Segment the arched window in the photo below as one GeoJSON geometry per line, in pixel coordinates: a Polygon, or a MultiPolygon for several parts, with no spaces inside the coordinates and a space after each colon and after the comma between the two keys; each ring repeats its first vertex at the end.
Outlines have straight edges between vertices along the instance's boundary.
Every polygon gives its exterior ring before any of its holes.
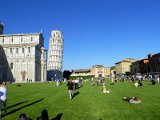
{"type": "Polygon", "coordinates": [[[30,47],[28,47],[28,53],[30,53],[30,47]]]}
{"type": "Polygon", "coordinates": [[[16,53],[18,54],[18,50],[19,51],[17,47],[16,49],[16,53]]]}
{"type": "Polygon", "coordinates": [[[12,71],[13,68],[13,62],[11,62],[10,67],[12,71]]]}
{"type": "Polygon", "coordinates": [[[11,38],[11,43],[13,43],[13,38],[11,38]]]}
{"type": "Polygon", "coordinates": [[[21,42],[23,42],[23,38],[21,38],[21,42]]]}
{"type": "Polygon", "coordinates": [[[12,48],[10,48],[10,54],[12,54],[12,48]]]}
{"type": "Polygon", "coordinates": [[[22,53],[24,53],[24,48],[22,48],[22,53]]]}

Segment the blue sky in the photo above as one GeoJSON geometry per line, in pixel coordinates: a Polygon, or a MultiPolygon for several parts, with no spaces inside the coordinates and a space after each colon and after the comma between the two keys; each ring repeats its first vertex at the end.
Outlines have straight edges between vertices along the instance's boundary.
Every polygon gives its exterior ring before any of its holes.
{"type": "Polygon", "coordinates": [[[117,62],[127,57],[132,58],[139,59],[144,58],[150,53],[154,54],[160,52],[160,1],[158,0],[12,0],[0,0],[0,21],[4,22],[5,28],[4,34],[21,33],[33,33],[40,32],[42,28],[45,41],[45,46],[48,50],[48,46],[50,35],[52,30],[57,29],[61,30],[63,32],[64,40],[64,50],[63,69],[69,70],[74,69],[89,68],[96,64],[100,64],[108,67],[112,66],[117,62]]]}

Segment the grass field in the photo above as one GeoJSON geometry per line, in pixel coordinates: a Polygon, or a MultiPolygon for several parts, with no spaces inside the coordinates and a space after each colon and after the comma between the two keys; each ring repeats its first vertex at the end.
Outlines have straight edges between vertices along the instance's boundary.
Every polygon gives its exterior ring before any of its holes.
{"type": "Polygon", "coordinates": [[[14,84],[8,84],[8,95],[7,114],[0,119],[5,120],[18,120],[18,118],[21,113],[25,113],[26,115],[34,120],[38,117],[43,109],[48,109],[49,118],[55,120],[160,120],[160,84],[156,84],[155,86],[151,85],[147,82],[143,82],[144,86],[135,88],[131,84],[127,82],[123,83],[119,82],[114,85],[110,85],[108,81],[106,84],[107,88],[109,88],[112,92],[109,94],[102,94],[102,86],[91,86],[89,81],[88,83],[83,83],[83,86],[79,89],[74,90],[74,93],[79,93],[71,100],[70,100],[65,82],[61,86],[57,87],[52,83],[28,83],[24,84],[20,87],[18,87],[14,84]],[[130,97],[134,96],[138,96],[142,101],[142,103],[137,105],[128,103],[128,102],[122,100],[123,96],[128,96],[130,97]]]}

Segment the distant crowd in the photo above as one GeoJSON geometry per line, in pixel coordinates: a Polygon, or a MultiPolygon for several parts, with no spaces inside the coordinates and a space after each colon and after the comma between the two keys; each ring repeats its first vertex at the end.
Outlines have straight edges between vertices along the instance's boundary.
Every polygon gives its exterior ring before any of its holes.
{"type": "MultiPolygon", "coordinates": [[[[106,78],[102,77],[93,77],[89,79],[82,80],[82,78],[73,78],[69,80],[64,80],[64,82],[68,82],[66,84],[68,89],[69,97],[70,100],[72,100],[75,96],[79,94],[79,92],[73,93],[75,91],[72,91],[77,89],[77,90],[82,87],[82,84],[87,82],[89,81],[91,82],[91,86],[102,86],[102,92],[103,94],[107,94],[112,92],[111,90],[107,88],[106,83],[106,78]]],[[[155,74],[145,75],[138,74],[136,75],[131,75],[127,76],[125,75],[119,76],[111,75],[108,80],[110,79],[110,85],[114,85],[118,83],[119,82],[126,82],[124,81],[130,82],[133,86],[138,87],[140,86],[141,88],[143,85],[143,81],[148,80],[151,84],[152,85],[156,85],[158,82],[159,84],[160,76],[159,74],[155,74]]],[[[8,114],[7,113],[7,91],[8,91],[6,82],[1,82],[0,85],[0,118],[1,116],[2,107],[4,110],[4,115],[8,114]]],[[[125,101],[128,101],[129,103],[138,104],[142,102],[137,96],[132,96],[134,97],[123,97],[124,102],[125,101]]],[[[48,113],[48,111],[47,110],[43,110],[40,117],[37,117],[37,120],[49,120],[48,113]]],[[[25,115],[27,114],[20,114],[19,119],[20,120],[32,120],[25,115]]],[[[60,80],[54,82],[57,83],[54,85],[59,86],[60,86],[62,81],[58,81],[60,80]]],[[[19,83],[15,84],[19,87],[22,85],[19,83]]]]}

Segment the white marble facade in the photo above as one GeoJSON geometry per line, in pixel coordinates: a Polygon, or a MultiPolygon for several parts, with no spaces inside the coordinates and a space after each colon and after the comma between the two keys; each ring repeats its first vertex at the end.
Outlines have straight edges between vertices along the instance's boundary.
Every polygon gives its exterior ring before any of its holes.
{"type": "Polygon", "coordinates": [[[4,57],[0,57],[0,81],[4,81],[19,82],[19,83],[24,82],[46,81],[47,77],[46,70],[47,66],[46,65],[46,50],[44,47],[44,41],[43,34],[41,33],[35,33],[31,34],[11,34],[5,35],[7,34],[1,34],[0,37],[0,54],[4,57]]]}
{"type": "Polygon", "coordinates": [[[52,80],[58,79],[62,79],[62,71],[63,55],[63,46],[64,40],[62,34],[62,32],[58,30],[55,30],[51,32],[51,37],[49,41],[48,59],[47,68],[47,79],[52,80]]]}

